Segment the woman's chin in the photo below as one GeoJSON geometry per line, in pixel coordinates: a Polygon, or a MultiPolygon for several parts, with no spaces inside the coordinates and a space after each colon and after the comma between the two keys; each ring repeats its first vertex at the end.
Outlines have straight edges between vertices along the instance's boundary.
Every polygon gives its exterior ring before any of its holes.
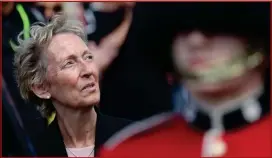
{"type": "Polygon", "coordinates": [[[100,96],[96,96],[94,97],[93,97],[89,100],[88,101],[89,104],[94,105],[98,105],[100,101],[100,96]]]}
{"type": "Polygon", "coordinates": [[[80,106],[86,107],[91,106],[98,105],[100,101],[100,95],[99,94],[97,95],[98,94],[94,94],[87,97],[84,97],[81,102],[80,106]]]}

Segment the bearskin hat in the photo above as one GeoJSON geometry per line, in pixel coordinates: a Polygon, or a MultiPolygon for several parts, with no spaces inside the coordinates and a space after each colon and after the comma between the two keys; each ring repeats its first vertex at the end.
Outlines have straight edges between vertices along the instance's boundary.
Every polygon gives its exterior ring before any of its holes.
{"type": "Polygon", "coordinates": [[[183,3],[179,3],[171,9],[172,14],[171,25],[174,26],[173,33],[190,31],[194,29],[202,31],[208,35],[211,34],[228,34],[243,37],[247,39],[252,47],[259,47],[259,43],[264,47],[265,52],[269,54],[270,36],[270,4],[267,2],[192,2],[188,3],[184,2],[183,3]]]}

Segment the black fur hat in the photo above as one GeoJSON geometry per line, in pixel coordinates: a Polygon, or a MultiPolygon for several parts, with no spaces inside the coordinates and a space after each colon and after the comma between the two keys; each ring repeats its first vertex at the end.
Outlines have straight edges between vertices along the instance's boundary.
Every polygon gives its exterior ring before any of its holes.
{"type": "Polygon", "coordinates": [[[202,31],[208,35],[211,34],[228,34],[247,38],[249,42],[252,47],[259,47],[259,44],[261,44],[269,55],[270,33],[270,3],[266,2],[201,2],[192,2],[188,3],[184,2],[178,4],[170,10],[171,14],[176,14],[176,16],[172,15],[171,22],[173,27],[174,25],[173,33],[176,34],[179,32],[184,32],[194,30],[194,29],[202,31]]]}
{"type": "Polygon", "coordinates": [[[254,37],[264,36],[269,33],[270,17],[270,4],[265,2],[202,2],[204,3],[196,2],[192,2],[188,3],[184,2],[185,3],[179,3],[174,8],[172,13],[176,12],[176,16],[173,15],[174,19],[173,24],[179,27],[179,30],[196,29],[201,29],[208,32],[225,33],[233,33],[238,35],[242,35],[254,37]]]}
{"type": "Polygon", "coordinates": [[[172,43],[175,36],[181,32],[191,31],[194,29],[198,29],[208,34],[229,34],[241,36],[248,38],[250,47],[257,49],[261,48],[265,50],[267,56],[270,52],[270,2],[155,2],[157,3],[138,2],[134,11],[134,15],[132,25],[131,33],[134,33],[131,39],[137,41],[137,53],[142,52],[145,56],[150,54],[151,59],[156,58],[159,64],[168,71],[172,71],[173,67],[171,54],[172,50],[172,43]]]}
{"type": "MultiPolygon", "coordinates": [[[[249,53],[253,53],[260,50],[261,52],[265,54],[266,63],[269,64],[270,54],[270,10],[270,2],[187,2],[182,3],[177,3],[171,7],[170,6],[168,11],[169,21],[169,30],[173,30],[171,36],[173,37],[183,32],[188,32],[194,30],[199,30],[209,36],[210,35],[218,34],[239,36],[248,39],[249,53]]],[[[270,68],[267,64],[268,70],[267,68],[265,74],[269,74],[270,68]]]]}

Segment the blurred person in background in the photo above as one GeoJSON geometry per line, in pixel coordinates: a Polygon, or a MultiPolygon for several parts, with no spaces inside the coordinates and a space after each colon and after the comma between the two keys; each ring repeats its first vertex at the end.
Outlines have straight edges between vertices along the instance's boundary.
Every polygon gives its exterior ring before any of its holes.
{"type": "Polygon", "coordinates": [[[35,150],[32,142],[28,134],[25,129],[24,123],[21,118],[20,114],[17,109],[12,99],[8,89],[7,89],[5,80],[2,77],[2,156],[6,157],[10,156],[14,157],[19,156],[36,156],[35,150]]]}
{"type": "Polygon", "coordinates": [[[102,157],[208,157],[245,157],[250,156],[259,157],[271,157],[271,141],[270,90],[270,71],[269,62],[270,8],[269,3],[181,3],[173,6],[172,10],[179,10],[187,14],[179,14],[180,22],[173,20],[171,25],[180,28],[172,30],[176,33],[172,47],[174,64],[177,71],[178,83],[182,85],[179,93],[174,95],[180,95],[180,102],[175,102],[177,114],[169,113],[164,113],[136,123],[129,126],[111,138],[103,147],[101,153],[102,157]]]}
{"type": "Polygon", "coordinates": [[[56,114],[55,119],[46,129],[43,133],[36,138],[35,143],[38,156],[58,156],[81,157],[97,156],[97,151],[100,147],[110,136],[130,123],[128,120],[102,115],[97,108],[100,100],[99,75],[99,69],[97,68],[95,55],[89,49],[87,45],[87,38],[82,24],[79,20],[71,19],[65,14],[54,15],[50,22],[46,24],[42,23],[38,23],[31,26],[29,30],[29,39],[24,39],[24,30],[19,34],[18,39],[19,46],[15,47],[16,52],[14,61],[16,77],[22,97],[26,100],[35,104],[38,108],[44,117],[49,117],[55,110],[56,114]]]}
{"type": "MultiPolygon", "coordinates": [[[[30,24],[39,21],[44,21],[45,19],[42,13],[31,3],[7,2],[3,2],[2,14],[3,16],[2,41],[3,55],[2,53],[3,61],[2,65],[3,67],[3,72],[2,74],[3,78],[6,82],[6,87],[10,94],[10,98],[14,103],[15,107],[18,111],[21,117],[24,124],[25,128],[31,137],[36,135],[45,129],[46,125],[46,120],[42,118],[40,114],[32,103],[27,103],[22,99],[14,77],[13,70],[13,60],[15,52],[14,47],[19,43],[16,43],[17,39],[17,35],[18,35],[20,31],[24,30],[24,35],[22,36],[26,39],[29,38],[29,34],[30,24]]],[[[3,137],[7,137],[4,134],[3,137]]],[[[5,134],[10,134],[9,132],[5,134]]]]}
{"type": "Polygon", "coordinates": [[[96,16],[96,20],[95,32],[91,33],[90,28],[91,20],[87,24],[88,15],[88,11],[87,7],[83,4],[83,8],[87,10],[85,14],[84,14],[86,26],[85,28],[88,33],[89,30],[88,37],[89,42],[88,47],[94,51],[97,60],[96,61],[99,68],[100,72],[104,72],[115,59],[119,55],[121,47],[122,47],[126,39],[132,20],[132,16],[133,12],[134,2],[94,2],[91,4],[94,11],[95,18],[96,16]]]}
{"type": "MultiPolygon", "coordinates": [[[[167,110],[172,110],[171,97],[171,87],[169,86],[165,76],[166,76],[165,64],[160,61],[166,61],[164,54],[167,54],[165,47],[167,44],[164,39],[168,34],[161,33],[166,29],[167,31],[167,22],[161,26],[161,23],[156,23],[161,19],[165,20],[167,17],[167,11],[165,12],[165,8],[168,8],[167,3],[143,3],[129,4],[130,2],[126,5],[133,5],[133,17],[126,37],[124,42],[120,47],[118,56],[114,59],[109,67],[104,72],[101,82],[101,111],[109,115],[127,118],[134,120],[139,120],[167,110]]],[[[106,13],[103,13],[96,11],[98,16],[111,19],[111,16],[116,17],[112,19],[118,19],[121,17],[125,17],[124,11],[120,10],[111,13],[110,11],[115,9],[117,7],[109,7],[106,13]]],[[[110,23],[114,27],[119,20],[115,20],[115,25],[108,20],[104,20],[104,25],[100,27],[106,26],[110,23]]],[[[99,27],[99,19],[97,19],[98,25],[99,27]]],[[[105,3],[110,6],[110,3],[105,3]]],[[[95,5],[99,8],[98,4],[95,5]]]]}

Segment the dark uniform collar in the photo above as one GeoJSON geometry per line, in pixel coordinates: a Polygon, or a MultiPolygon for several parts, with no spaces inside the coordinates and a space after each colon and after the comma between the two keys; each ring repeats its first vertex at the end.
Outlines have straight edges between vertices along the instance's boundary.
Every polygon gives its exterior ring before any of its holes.
{"type": "Polygon", "coordinates": [[[270,110],[269,94],[269,89],[267,88],[263,91],[259,91],[255,92],[240,100],[235,101],[225,106],[225,109],[221,108],[206,108],[190,96],[188,92],[184,89],[182,89],[180,95],[182,95],[182,100],[185,105],[181,107],[180,111],[189,124],[195,128],[199,130],[205,131],[213,129],[217,129],[221,130],[226,131],[237,129],[258,121],[269,114],[270,110]]]}

